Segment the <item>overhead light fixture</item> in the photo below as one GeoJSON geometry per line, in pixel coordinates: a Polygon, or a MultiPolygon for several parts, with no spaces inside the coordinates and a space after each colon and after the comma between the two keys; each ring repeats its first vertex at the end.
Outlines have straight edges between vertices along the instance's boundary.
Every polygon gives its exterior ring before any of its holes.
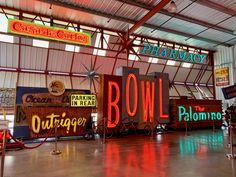
{"type": "Polygon", "coordinates": [[[167,12],[174,13],[177,11],[177,7],[174,1],[171,1],[171,2],[167,10],[169,11],[167,12]]]}

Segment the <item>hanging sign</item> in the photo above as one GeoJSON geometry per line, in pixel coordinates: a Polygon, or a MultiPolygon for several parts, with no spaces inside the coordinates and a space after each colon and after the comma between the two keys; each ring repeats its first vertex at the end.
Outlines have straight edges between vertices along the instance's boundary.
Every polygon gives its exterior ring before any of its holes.
{"type": "Polygon", "coordinates": [[[171,48],[163,48],[161,47],[148,44],[144,44],[144,45],[141,51],[141,54],[148,55],[150,55],[154,57],[162,57],[170,59],[178,60],[179,61],[196,63],[201,64],[206,64],[207,62],[206,60],[207,56],[206,54],[192,53],[185,51],[176,50],[171,48]]]}
{"type": "Polygon", "coordinates": [[[95,107],[96,105],[96,96],[92,94],[72,94],[71,97],[71,107],[95,107]]]}
{"type": "Polygon", "coordinates": [[[8,19],[8,32],[16,34],[29,36],[41,38],[54,40],[84,45],[90,46],[91,44],[91,35],[88,33],[81,32],[77,32],[60,28],[44,26],[44,25],[37,24],[14,19],[8,19]]]}
{"type": "Polygon", "coordinates": [[[225,99],[230,99],[236,97],[236,84],[233,85],[228,87],[222,88],[222,91],[225,99]]]}
{"type": "Polygon", "coordinates": [[[216,86],[225,86],[229,85],[229,69],[230,68],[227,67],[223,68],[215,69],[215,80],[216,86]]]}

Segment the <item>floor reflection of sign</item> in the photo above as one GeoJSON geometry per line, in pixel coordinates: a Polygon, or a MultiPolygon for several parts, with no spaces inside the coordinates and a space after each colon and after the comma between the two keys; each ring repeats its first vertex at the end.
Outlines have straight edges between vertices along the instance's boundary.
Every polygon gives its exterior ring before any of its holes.
{"type": "Polygon", "coordinates": [[[72,94],[71,97],[71,106],[74,107],[92,107],[96,106],[96,96],[92,94],[72,94]]]}
{"type": "Polygon", "coordinates": [[[227,67],[223,68],[220,68],[215,70],[215,76],[216,82],[216,86],[224,86],[229,85],[229,68],[227,67]]]}
{"type": "Polygon", "coordinates": [[[0,120],[0,130],[7,130],[8,128],[8,122],[10,121],[6,120],[0,120]]]}

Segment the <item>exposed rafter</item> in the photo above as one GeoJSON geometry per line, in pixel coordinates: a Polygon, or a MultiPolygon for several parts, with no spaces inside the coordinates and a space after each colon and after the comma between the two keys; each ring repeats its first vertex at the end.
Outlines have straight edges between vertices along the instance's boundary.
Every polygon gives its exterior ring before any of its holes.
{"type": "Polygon", "coordinates": [[[137,29],[148,20],[159,11],[171,1],[169,0],[163,0],[160,2],[143,17],[138,21],[128,30],[128,34],[132,34],[137,29]]]}
{"type": "MultiPolygon", "coordinates": [[[[182,20],[188,22],[196,24],[207,28],[211,28],[215,30],[223,32],[229,34],[233,35],[233,31],[216,25],[210,23],[197,19],[192,18],[181,14],[175,13],[174,16],[174,18],[182,20]]],[[[144,4],[145,3],[136,2],[136,0],[115,0],[117,1],[124,2],[124,3],[132,5],[138,7],[148,10],[150,10],[154,7],[144,4]]],[[[163,9],[158,12],[158,13],[171,17],[173,16],[173,14],[164,9],[163,9]]],[[[191,0],[192,1],[198,2],[199,1],[191,0]]],[[[232,9],[231,12],[229,13],[232,13],[232,9]]],[[[235,11],[234,15],[236,13],[235,11]]]]}
{"type": "MultiPolygon", "coordinates": [[[[81,11],[93,14],[107,18],[116,20],[121,21],[132,24],[135,24],[137,21],[122,17],[115,15],[110,14],[108,13],[102,12],[92,9],[85,7],[79,6],[77,3],[76,5],[74,4],[64,2],[55,0],[40,0],[38,1],[44,2],[55,5],[63,7],[81,11]]],[[[155,25],[144,23],[142,26],[152,29],[158,29],[158,30],[174,34],[180,35],[186,37],[191,37],[198,40],[204,41],[209,43],[218,44],[222,42],[220,41],[218,41],[201,37],[197,36],[192,37],[192,34],[186,33],[179,31],[167,28],[162,27],[155,25]]],[[[231,46],[231,44],[227,44],[226,42],[225,46],[231,46]]]]}

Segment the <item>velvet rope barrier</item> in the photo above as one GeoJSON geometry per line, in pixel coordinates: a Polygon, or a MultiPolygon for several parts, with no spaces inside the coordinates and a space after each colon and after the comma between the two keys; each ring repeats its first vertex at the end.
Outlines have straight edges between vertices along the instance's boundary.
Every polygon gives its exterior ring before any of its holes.
{"type": "Polygon", "coordinates": [[[11,138],[14,140],[12,141],[14,141],[22,147],[22,148],[27,149],[34,149],[39,147],[43,144],[45,143],[49,136],[52,132],[54,129],[51,129],[48,133],[45,138],[42,142],[39,142],[41,143],[35,146],[29,147],[31,146],[26,146],[26,145],[19,141],[10,133],[9,133],[11,138]]]}

